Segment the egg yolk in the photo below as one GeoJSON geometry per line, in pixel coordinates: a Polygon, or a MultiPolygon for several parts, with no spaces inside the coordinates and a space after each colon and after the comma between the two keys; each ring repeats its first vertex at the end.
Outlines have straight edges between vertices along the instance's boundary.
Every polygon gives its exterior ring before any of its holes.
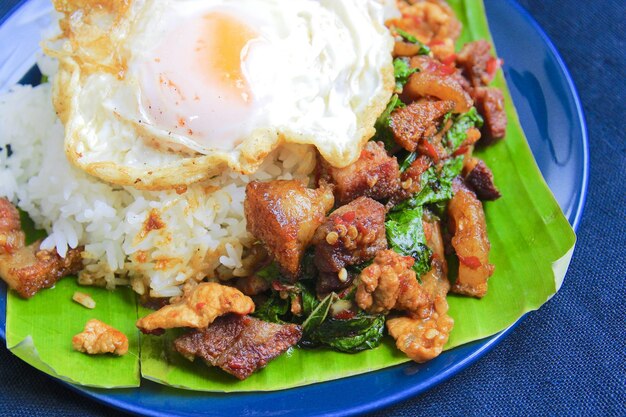
{"type": "Polygon", "coordinates": [[[251,130],[256,109],[254,98],[243,67],[248,51],[259,36],[247,23],[231,13],[219,11],[212,11],[199,16],[186,19],[164,35],[162,40],[143,61],[139,79],[142,109],[148,123],[162,130],[183,136],[203,148],[226,150],[234,149],[251,130]]]}
{"type": "Polygon", "coordinates": [[[242,71],[242,53],[250,41],[255,39],[256,35],[248,26],[226,14],[217,12],[204,15],[205,26],[205,32],[202,40],[198,40],[198,51],[199,65],[205,65],[207,75],[220,77],[218,81],[224,88],[233,90],[232,93],[241,97],[244,102],[248,102],[250,98],[249,87],[242,71]]]}

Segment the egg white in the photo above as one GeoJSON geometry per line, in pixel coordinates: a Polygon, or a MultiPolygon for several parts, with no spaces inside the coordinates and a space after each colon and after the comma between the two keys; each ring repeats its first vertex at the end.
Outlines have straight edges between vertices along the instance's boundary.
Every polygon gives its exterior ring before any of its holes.
{"type": "MultiPolygon", "coordinates": [[[[226,169],[247,173],[254,172],[268,154],[283,142],[312,145],[334,166],[345,166],[357,159],[363,144],[374,135],[374,120],[384,109],[393,89],[392,38],[383,24],[390,2],[377,0],[183,0],[115,2],[110,0],[75,1],[55,0],[55,7],[63,14],[60,21],[62,35],[45,44],[45,52],[59,60],[59,71],[55,80],[54,105],[66,128],[66,154],[78,167],[108,182],[145,189],[177,188],[209,177],[226,169]],[[192,129],[177,129],[151,115],[146,92],[150,83],[146,64],[170,32],[184,20],[214,10],[231,13],[259,33],[260,45],[250,47],[241,66],[253,97],[253,105],[239,112],[232,103],[208,102],[201,105],[223,112],[214,120],[228,120],[219,127],[225,131],[197,132],[192,129]]],[[[160,103],[167,113],[177,108],[165,99],[160,103]]]]}

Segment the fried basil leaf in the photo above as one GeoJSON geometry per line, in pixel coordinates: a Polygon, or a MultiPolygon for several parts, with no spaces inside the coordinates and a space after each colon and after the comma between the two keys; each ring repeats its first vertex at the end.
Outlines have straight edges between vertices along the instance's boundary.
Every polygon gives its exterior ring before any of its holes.
{"type": "Polygon", "coordinates": [[[282,299],[277,292],[273,292],[271,296],[264,302],[257,307],[254,313],[251,314],[252,316],[267,322],[283,324],[286,322],[282,317],[286,315],[289,310],[290,302],[289,298],[285,299],[282,299]]]}
{"type": "Polygon", "coordinates": [[[405,107],[405,105],[395,93],[391,98],[385,110],[378,118],[375,124],[376,133],[372,140],[381,141],[385,144],[385,148],[389,151],[395,147],[395,141],[391,129],[391,115],[393,111],[399,108],[405,107]]]}
{"type": "Polygon", "coordinates": [[[280,279],[280,270],[278,265],[276,262],[272,262],[257,271],[256,275],[270,282],[276,280],[280,279]]]}
{"type": "Polygon", "coordinates": [[[316,297],[315,292],[305,285],[300,282],[296,284],[300,291],[302,307],[302,315],[305,317],[309,317],[315,309],[320,303],[316,297]]]}
{"type": "Polygon", "coordinates": [[[399,28],[394,28],[395,31],[404,41],[415,44],[420,46],[419,50],[418,55],[428,55],[431,53],[431,49],[427,46],[421,42],[413,35],[399,28]]]}
{"type": "Polygon", "coordinates": [[[445,143],[450,153],[456,151],[467,138],[467,132],[470,128],[475,127],[480,128],[483,124],[483,119],[477,111],[475,107],[472,107],[467,113],[461,114],[453,117],[453,123],[449,130],[446,132],[445,139],[445,143]]]}
{"type": "Polygon", "coordinates": [[[452,181],[460,174],[463,164],[463,156],[448,159],[444,162],[439,171],[435,165],[422,174],[421,179],[421,190],[408,199],[393,208],[392,211],[403,211],[412,208],[420,207],[424,205],[437,203],[448,200],[453,196],[452,187],[452,181]]]}
{"type": "Polygon", "coordinates": [[[385,321],[384,315],[369,315],[361,312],[352,319],[342,320],[330,318],[323,322],[308,338],[308,340],[311,346],[322,345],[344,352],[352,353],[374,348],[380,344],[383,333],[385,321]]]}
{"type": "Polygon", "coordinates": [[[322,300],[313,310],[303,323],[302,327],[304,335],[310,334],[316,330],[326,319],[331,306],[334,301],[336,301],[337,296],[335,293],[331,293],[322,300]]]}
{"type": "Polygon", "coordinates": [[[417,153],[415,152],[410,152],[405,158],[400,165],[400,172],[402,173],[406,171],[417,158],[417,153]]]}
{"type": "Polygon", "coordinates": [[[388,213],[385,225],[387,238],[390,248],[396,252],[404,256],[411,256],[415,261],[413,268],[419,277],[430,270],[430,259],[432,252],[427,245],[422,221],[423,213],[423,208],[421,207],[409,208],[399,211],[392,211],[388,213]]]}
{"type": "Polygon", "coordinates": [[[396,58],[393,62],[394,68],[394,73],[396,84],[396,92],[402,92],[403,88],[407,83],[411,75],[420,69],[415,68],[411,68],[409,64],[407,59],[400,58],[396,58]]]}

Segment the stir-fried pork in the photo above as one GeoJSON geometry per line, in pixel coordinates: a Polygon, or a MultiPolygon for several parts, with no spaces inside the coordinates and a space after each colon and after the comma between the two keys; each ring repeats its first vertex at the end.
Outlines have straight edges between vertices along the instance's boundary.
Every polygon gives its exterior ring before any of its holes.
{"type": "Polygon", "coordinates": [[[377,253],[373,263],[361,271],[355,299],[359,307],[369,313],[387,313],[393,309],[397,310],[416,311],[429,303],[429,296],[421,287],[417,280],[415,272],[412,268],[415,259],[407,256],[402,256],[391,250],[384,250],[377,253]]]}
{"type": "Polygon", "coordinates": [[[436,133],[439,127],[440,119],[454,108],[454,102],[450,101],[438,101],[422,100],[414,102],[403,108],[400,108],[393,112],[391,119],[391,129],[393,133],[395,141],[403,148],[410,152],[414,152],[417,148],[419,141],[428,138],[436,133]]]}
{"type": "Polygon", "coordinates": [[[244,206],[248,229],[254,236],[265,244],[269,252],[276,260],[285,274],[293,280],[297,279],[300,272],[300,265],[304,251],[310,242],[317,228],[325,220],[325,214],[333,207],[334,199],[331,186],[323,185],[315,190],[306,188],[302,183],[296,180],[277,180],[268,182],[259,182],[253,181],[247,185],[244,206]]]}
{"type": "Polygon", "coordinates": [[[405,86],[403,92],[403,99],[408,102],[414,100],[424,97],[435,97],[442,100],[455,102],[454,113],[464,113],[470,110],[473,104],[472,99],[459,83],[453,75],[455,70],[448,66],[442,64],[434,59],[427,56],[417,56],[410,59],[411,67],[420,69],[419,71],[411,75],[408,82],[405,86]]]}
{"type": "Polygon", "coordinates": [[[504,98],[501,90],[494,87],[481,87],[474,90],[473,96],[475,100],[476,108],[483,117],[484,123],[481,130],[482,136],[480,143],[487,145],[492,143],[504,137],[506,133],[507,119],[506,112],[504,106],[504,98]]]}
{"type": "Polygon", "coordinates": [[[434,219],[431,221],[424,221],[423,224],[427,245],[433,252],[431,259],[431,269],[421,277],[421,283],[422,287],[429,295],[430,299],[434,300],[440,297],[445,298],[450,289],[450,284],[447,275],[448,270],[442,233],[440,224],[438,220],[434,219]]]}
{"type": "Polygon", "coordinates": [[[21,228],[21,223],[18,210],[5,198],[0,198],[0,254],[13,252],[24,246],[25,236],[21,228]]]}
{"type": "Polygon", "coordinates": [[[378,251],[387,248],[387,243],[384,224],[386,211],[383,205],[367,197],[361,197],[335,210],[317,230],[313,240],[315,247],[315,263],[320,273],[320,278],[318,284],[318,291],[323,293],[325,288],[332,290],[345,287],[348,281],[347,266],[360,264],[373,258],[378,251]],[[324,288],[320,288],[320,282],[324,283],[324,288]]]}
{"type": "Polygon", "coordinates": [[[174,304],[167,305],[156,311],[138,320],[135,325],[144,333],[160,334],[166,329],[182,327],[201,328],[207,327],[218,317],[228,313],[233,313],[244,315],[254,312],[255,306],[253,300],[242,293],[238,289],[215,283],[201,283],[185,294],[181,300],[174,304]]]}
{"type": "Polygon", "coordinates": [[[270,283],[268,280],[258,276],[259,275],[250,275],[252,276],[238,278],[236,282],[236,286],[240,291],[246,295],[251,296],[258,295],[270,289],[270,283]]]}
{"type": "Polygon", "coordinates": [[[499,61],[491,55],[491,44],[485,40],[479,40],[477,41],[468,43],[463,46],[462,50],[458,53],[456,61],[458,65],[462,68],[463,74],[470,82],[473,88],[477,88],[483,86],[487,86],[492,80],[499,65],[499,61]]]}
{"type": "Polygon", "coordinates": [[[321,160],[322,172],[322,177],[335,185],[334,192],[338,204],[345,204],[359,197],[364,196],[377,200],[386,200],[400,189],[399,166],[396,158],[388,155],[382,142],[376,142],[370,141],[365,145],[358,160],[345,168],[334,168],[325,161],[321,160]]]}
{"type": "Polygon", "coordinates": [[[211,366],[217,366],[241,380],[245,379],[257,370],[267,365],[268,362],[285,352],[288,348],[296,344],[302,336],[302,330],[300,326],[293,324],[284,325],[265,322],[248,316],[240,316],[231,314],[217,319],[208,328],[197,330],[182,336],[175,341],[175,349],[191,361],[197,356],[211,366]]]}
{"type": "Polygon", "coordinates": [[[471,158],[473,167],[469,171],[465,177],[465,183],[476,193],[477,197],[481,200],[493,201],[501,197],[501,195],[494,183],[493,173],[483,161],[476,158],[471,158]]]}
{"type": "Polygon", "coordinates": [[[72,338],[72,345],[75,350],[92,355],[99,354],[112,353],[120,356],[126,354],[128,350],[128,339],[125,334],[101,321],[96,319],[91,319],[86,324],[83,332],[76,335],[72,338]]]}
{"type": "Polygon", "coordinates": [[[50,288],[62,277],[78,273],[83,267],[81,254],[84,248],[69,249],[64,259],[54,250],[40,250],[41,240],[25,247],[25,237],[22,230],[18,210],[6,199],[0,197],[0,277],[23,298],[30,298],[43,288],[50,288]]]}
{"type": "Polygon", "coordinates": [[[448,339],[449,334],[453,327],[454,322],[447,314],[448,307],[446,296],[451,286],[447,278],[447,267],[445,257],[443,240],[438,220],[434,219],[423,223],[427,245],[432,249],[433,253],[431,260],[431,270],[421,277],[420,287],[427,295],[429,301],[416,311],[410,312],[403,317],[392,318],[387,321],[387,327],[391,336],[395,338],[397,347],[413,360],[417,362],[423,362],[431,359],[439,355],[448,339]]]}
{"type": "Polygon", "coordinates": [[[493,274],[494,266],[489,263],[489,255],[490,245],[487,235],[484,211],[481,203],[473,192],[467,188],[459,178],[453,182],[454,195],[448,206],[448,213],[450,220],[451,231],[453,235],[451,243],[459,259],[459,268],[457,280],[452,288],[452,292],[481,298],[487,293],[487,280],[493,274]]]}
{"type": "Polygon", "coordinates": [[[10,254],[0,254],[0,277],[22,297],[29,298],[36,294],[39,290],[52,287],[62,277],[78,273],[83,268],[82,255],[83,247],[68,250],[65,258],[60,257],[55,250],[40,250],[38,245],[42,242],[38,241],[30,245],[19,249],[10,254]]]}
{"type": "Polygon", "coordinates": [[[421,179],[422,174],[428,170],[432,164],[432,159],[426,155],[421,155],[414,161],[411,164],[401,175],[401,188],[398,193],[391,198],[388,204],[388,207],[396,204],[408,198],[412,195],[419,192],[422,188],[421,179]]]}

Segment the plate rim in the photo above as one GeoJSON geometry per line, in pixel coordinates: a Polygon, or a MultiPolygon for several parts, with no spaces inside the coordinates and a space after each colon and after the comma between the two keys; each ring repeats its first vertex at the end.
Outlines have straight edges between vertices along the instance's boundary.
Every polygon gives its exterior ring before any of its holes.
{"type": "MultiPolygon", "coordinates": [[[[589,172],[589,146],[587,122],[578,91],[567,65],[550,38],[531,14],[515,0],[504,0],[508,5],[516,10],[526,22],[531,25],[541,39],[567,85],[566,91],[571,95],[571,102],[574,106],[575,110],[574,118],[577,129],[581,133],[582,145],[582,172],[578,199],[569,220],[575,233],[580,226],[585,208],[588,194],[589,172]]],[[[506,329],[492,336],[473,342],[467,345],[479,345],[478,349],[466,356],[449,368],[431,378],[428,384],[416,384],[390,395],[327,414],[338,417],[358,415],[367,412],[373,412],[393,405],[421,394],[435,387],[459,373],[478,360],[491,350],[505,338],[524,320],[526,314],[506,329]]],[[[97,391],[104,391],[72,384],[55,378],[44,373],[48,377],[55,381],[60,382],[74,391],[97,402],[124,412],[154,417],[170,416],[171,414],[148,408],[124,400],[111,395],[112,390],[102,393],[97,391]]],[[[18,0],[15,5],[8,10],[4,16],[0,16],[0,27],[13,14],[19,10],[31,0],[18,0]]],[[[408,364],[402,364],[372,372],[342,379],[347,380],[378,372],[404,368],[408,364]]],[[[0,338],[5,339],[5,324],[0,322],[0,338]]],[[[142,378],[142,383],[154,384],[142,378]]],[[[296,390],[305,387],[292,388],[296,390]]],[[[259,394],[254,392],[250,394],[259,394]]]]}

